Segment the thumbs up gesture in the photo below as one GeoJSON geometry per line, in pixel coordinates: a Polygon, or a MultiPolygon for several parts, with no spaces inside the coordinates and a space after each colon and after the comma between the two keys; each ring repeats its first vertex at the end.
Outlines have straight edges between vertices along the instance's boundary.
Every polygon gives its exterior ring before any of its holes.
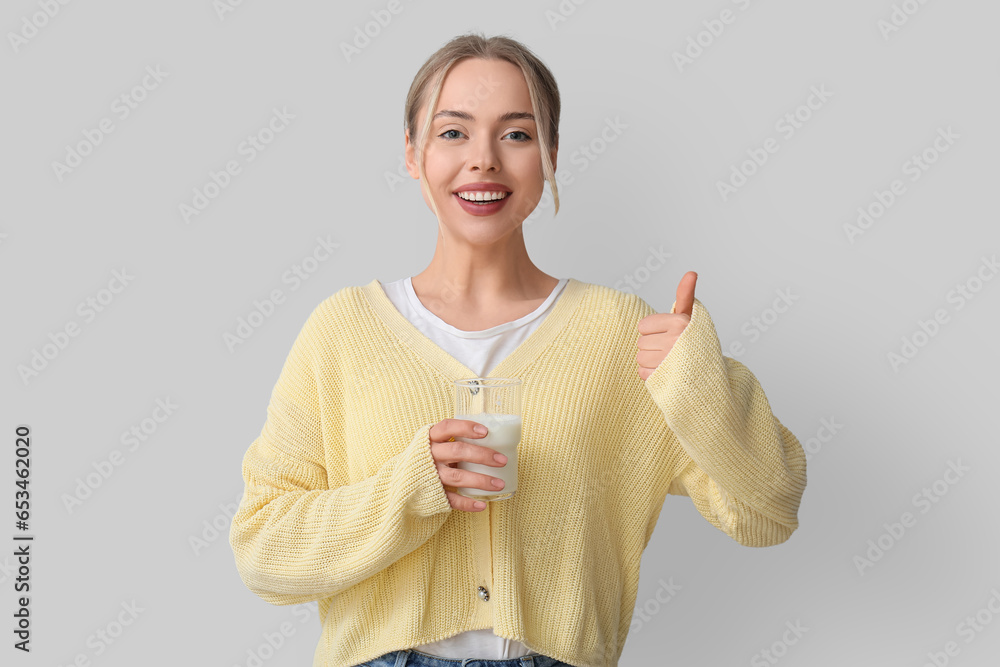
{"type": "Polygon", "coordinates": [[[636,356],[639,376],[644,382],[666,357],[690,321],[693,307],[697,273],[689,270],[681,279],[676,292],[676,302],[672,313],[657,313],[646,316],[638,322],[638,352],[636,356]]]}

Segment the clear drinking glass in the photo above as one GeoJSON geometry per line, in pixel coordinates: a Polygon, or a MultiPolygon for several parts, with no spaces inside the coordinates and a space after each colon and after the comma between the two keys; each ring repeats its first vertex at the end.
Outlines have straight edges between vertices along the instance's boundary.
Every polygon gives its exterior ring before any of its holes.
{"type": "Polygon", "coordinates": [[[522,380],[514,378],[469,378],[455,381],[455,418],[471,420],[483,424],[490,431],[483,438],[455,438],[461,441],[488,447],[506,456],[508,461],[503,467],[499,467],[459,460],[457,466],[461,469],[481,473],[504,480],[505,486],[499,492],[467,487],[457,487],[456,492],[464,496],[485,501],[503,500],[511,497],[517,488],[518,450],[522,428],[522,380]]]}

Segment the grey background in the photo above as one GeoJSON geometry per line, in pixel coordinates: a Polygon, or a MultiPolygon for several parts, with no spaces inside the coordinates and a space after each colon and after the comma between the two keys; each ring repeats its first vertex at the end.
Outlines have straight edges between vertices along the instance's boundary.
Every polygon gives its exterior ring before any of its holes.
{"type": "MultiPolygon", "coordinates": [[[[228,514],[242,493],[240,458],[263,426],[269,395],[294,338],[314,306],[341,287],[416,275],[432,258],[437,225],[414,180],[391,178],[401,167],[403,98],[420,63],[450,38],[472,29],[515,37],[537,52],[557,77],[563,100],[559,172],[574,181],[560,189],[562,211],[540,210],[525,223],[529,254],[546,273],[621,288],[631,275],[642,298],[665,313],[685,270],[699,271],[697,295],[710,311],[725,352],[749,366],[764,387],[774,411],[811,453],[798,531],[782,546],[744,548],[706,522],[686,498],[669,497],[644,557],[635,619],[621,665],[924,665],[932,655],[962,667],[995,664],[999,644],[1000,579],[996,503],[996,331],[1000,284],[985,263],[1000,249],[995,213],[1000,5],[986,2],[679,2],[407,3],[350,62],[340,50],[389,3],[246,2],[221,15],[211,2],[71,2],[16,48],[11,41],[42,10],[38,1],[16,0],[2,9],[2,198],[0,274],[3,286],[3,466],[12,471],[15,426],[32,427],[32,653],[4,649],[4,664],[68,665],[81,653],[95,665],[247,665],[272,633],[292,629],[264,665],[310,665],[320,631],[315,605],[272,607],[244,589],[228,545],[228,514]],[[275,288],[286,298],[244,344],[230,351],[222,337],[275,288]],[[725,202],[716,185],[771,136],[781,148],[725,202]],[[897,178],[907,190],[851,244],[844,228],[897,178]],[[243,169],[190,223],[178,212],[231,159],[243,169]],[[61,181],[52,166],[106,117],[115,129],[61,181]],[[241,142],[267,125],[276,107],[295,117],[251,163],[237,150],[241,142]],[[17,370],[71,321],[81,330],[27,383],[17,370]],[[341,245],[296,290],[281,277],[314,251],[319,236],[341,245]],[[76,308],[123,270],[135,278],[89,323],[76,308]],[[179,407],[132,452],[119,439],[168,398],[179,407]],[[673,58],[727,8],[735,19],[682,69],[673,58]],[[939,127],[959,136],[914,183],[903,164],[932,146],[939,127]],[[139,85],[148,66],[166,74],[125,119],[113,112],[112,101],[139,85]],[[833,94],[787,139],[775,124],[806,102],[814,85],[833,94]],[[68,509],[64,500],[117,449],[123,460],[80,504],[68,509]],[[110,645],[94,640],[132,602],[143,610],[110,645]],[[904,5],[917,12],[887,37],[878,26],[904,5]],[[895,369],[887,357],[916,336],[919,352],[895,369]],[[949,317],[931,337],[918,334],[939,308],[949,317]],[[880,540],[890,547],[866,568],[855,564],[880,540]],[[780,290],[795,297],[785,313],[768,312],[780,290]],[[614,119],[627,127],[604,145],[601,131],[614,119]],[[647,270],[652,247],[672,255],[664,265],[647,270]],[[907,512],[914,518],[898,539],[887,529],[907,512]],[[957,284],[979,290],[959,308],[957,284]],[[946,474],[950,462],[969,468],[959,478],[946,474]],[[937,499],[917,502],[924,487],[937,499]]],[[[7,643],[13,626],[13,473],[4,474],[8,544],[0,563],[7,643]]]]}

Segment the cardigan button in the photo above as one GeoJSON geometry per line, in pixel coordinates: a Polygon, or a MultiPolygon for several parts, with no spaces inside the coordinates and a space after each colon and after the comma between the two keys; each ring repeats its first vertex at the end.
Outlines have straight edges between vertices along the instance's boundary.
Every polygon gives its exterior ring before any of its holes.
{"type": "Polygon", "coordinates": [[[489,593],[487,589],[482,586],[478,586],[478,593],[479,597],[485,601],[489,601],[489,593]]]}

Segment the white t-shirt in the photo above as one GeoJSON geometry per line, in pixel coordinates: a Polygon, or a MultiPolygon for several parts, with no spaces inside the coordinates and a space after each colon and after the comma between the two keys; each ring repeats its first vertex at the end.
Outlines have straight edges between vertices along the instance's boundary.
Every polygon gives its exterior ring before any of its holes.
{"type": "MultiPolygon", "coordinates": [[[[569,280],[561,279],[546,299],[537,309],[521,318],[480,331],[464,331],[451,326],[436,316],[421,303],[412,287],[411,278],[407,277],[383,285],[386,295],[401,314],[432,341],[460,362],[483,377],[487,375],[541,324],[569,280]]],[[[487,659],[505,659],[540,654],[530,650],[522,643],[495,635],[491,628],[461,632],[448,638],[415,647],[418,651],[439,657],[454,659],[474,658],[487,659]]]]}

